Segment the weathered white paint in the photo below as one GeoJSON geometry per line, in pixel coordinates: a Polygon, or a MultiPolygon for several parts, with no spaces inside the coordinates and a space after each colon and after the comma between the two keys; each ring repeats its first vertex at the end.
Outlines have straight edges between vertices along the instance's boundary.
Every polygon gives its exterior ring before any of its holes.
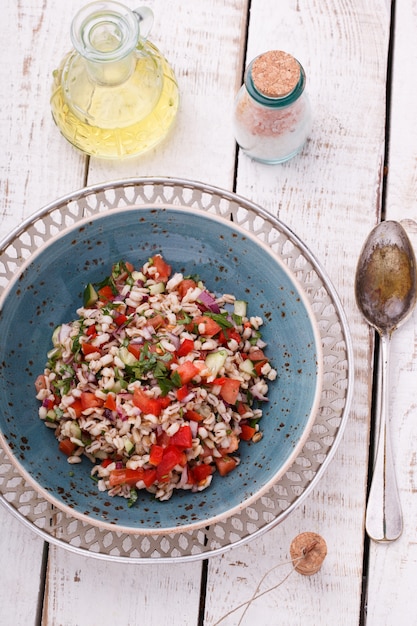
{"type": "MultiPolygon", "coordinates": [[[[370,570],[368,598],[368,622],[371,626],[400,623],[410,625],[416,623],[417,609],[413,582],[417,575],[417,532],[416,509],[417,474],[417,396],[416,392],[417,318],[416,313],[393,337],[391,379],[391,430],[395,455],[397,479],[404,516],[404,530],[400,539],[392,545],[372,544],[370,552],[370,570]]],[[[390,143],[387,178],[387,218],[402,221],[417,251],[417,132],[416,121],[417,111],[417,93],[414,80],[417,57],[416,47],[411,44],[417,34],[417,1],[405,0],[396,6],[390,130],[390,143]]]]}
{"type": "MultiPolygon", "coordinates": [[[[1,237],[41,206],[85,184],[133,176],[178,176],[232,189],[235,175],[235,147],[231,123],[234,96],[239,86],[244,64],[266,49],[281,48],[295,55],[306,68],[307,87],[315,115],[314,128],[302,154],[288,164],[270,167],[258,164],[239,154],[235,190],[277,215],[301,237],[321,261],[337,289],[347,313],[354,343],[356,383],[351,415],[341,443],[325,475],[307,499],[285,522],[260,538],[209,561],[204,626],[212,626],[236,606],[260,592],[284,583],[258,600],[244,613],[243,607],[222,621],[221,625],[355,625],[359,623],[372,371],[372,335],[355,306],[352,281],[362,241],[379,218],[385,131],[385,84],[391,7],[388,0],[329,1],[252,0],[246,52],[245,39],[247,0],[148,1],[156,14],[152,38],[174,66],[182,93],[178,123],[166,143],[146,156],[121,163],[87,160],[63,140],[51,120],[48,99],[52,69],[70,46],[69,24],[83,0],[54,3],[47,0],[5,0],[1,76],[0,104],[3,144],[0,155],[1,237]],[[289,545],[297,533],[310,530],[322,534],[328,545],[328,555],[319,573],[310,578],[289,571],[289,545]]],[[[51,545],[49,552],[42,623],[46,626],[142,624],[198,625],[202,563],[123,565],[82,557],[51,545]]],[[[394,443],[406,522],[403,538],[391,546],[371,546],[368,603],[368,626],[405,623],[417,610],[413,588],[416,572],[414,494],[416,481],[415,418],[416,321],[414,317],[395,339],[393,348],[392,407],[397,426],[394,443]]],[[[412,80],[417,54],[413,48],[417,26],[417,0],[405,0],[397,4],[387,205],[389,218],[417,220],[415,207],[417,95],[412,80]]],[[[0,507],[1,623],[34,624],[38,600],[43,542],[0,507]]],[[[417,230],[409,229],[417,246],[417,230]]]]}

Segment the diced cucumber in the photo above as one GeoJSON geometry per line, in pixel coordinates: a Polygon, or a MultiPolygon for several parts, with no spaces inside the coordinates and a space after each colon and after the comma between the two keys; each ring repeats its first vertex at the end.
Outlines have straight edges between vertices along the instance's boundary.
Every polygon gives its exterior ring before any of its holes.
{"type": "Polygon", "coordinates": [[[96,291],[91,283],[88,283],[84,289],[83,300],[84,307],[90,307],[96,303],[98,299],[98,295],[96,291]]]}
{"type": "Polygon", "coordinates": [[[234,314],[240,317],[246,317],[247,313],[247,302],[243,300],[236,300],[234,303],[234,311],[233,309],[234,314]]]}
{"type": "Polygon", "coordinates": [[[47,357],[49,360],[58,358],[61,356],[62,352],[61,348],[57,347],[54,348],[47,352],[47,357]]]}
{"type": "Polygon", "coordinates": [[[73,439],[81,440],[82,435],[80,426],[79,425],[76,421],[72,421],[69,427],[69,434],[70,438],[75,438],[73,439]]]}
{"type": "Polygon", "coordinates": [[[59,339],[59,337],[61,329],[61,325],[58,325],[54,330],[52,336],[52,343],[54,347],[56,347],[60,344],[59,339]]]}
{"type": "Polygon", "coordinates": [[[143,273],[139,271],[133,271],[131,275],[133,280],[136,282],[137,281],[141,281],[145,283],[147,279],[143,273]]]}
{"type": "Polygon", "coordinates": [[[206,356],[205,363],[206,367],[210,370],[211,374],[216,377],[221,369],[224,365],[226,361],[228,354],[224,348],[215,352],[210,353],[206,356]]]}
{"type": "Polygon", "coordinates": [[[166,283],[160,282],[149,286],[149,291],[151,295],[157,295],[163,293],[164,293],[165,289],[165,284],[166,283]]]}
{"type": "Polygon", "coordinates": [[[55,411],[52,409],[51,409],[47,411],[45,419],[49,422],[55,422],[57,417],[55,411]]]}
{"type": "Polygon", "coordinates": [[[131,352],[129,352],[127,348],[122,346],[123,347],[120,347],[118,351],[118,355],[120,359],[125,365],[132,366],[137,362],[134,356],[131,352]]]}
{"type": "Polygon", "coordinates": [[[124,435],[123,438],[124,447],[127,454],[129,455],[133,452],[135,448],[135,444],[131,441],[127,435],[124,435]]]}
{"type": "Polygon", "coordinates": [[[246,359],[240,363],[239,366],[239,370],[243,372],[254,376],[255,375],[254,364],[250,359],[246,359]]]}
{"type": "Polygon", "coordinates": [[[111,391],[116,394],[120,393],[121,389],[122,391],[123,386],[120,380],[115,380],[115,382],[111,389],[108,390],[111,391]]]}

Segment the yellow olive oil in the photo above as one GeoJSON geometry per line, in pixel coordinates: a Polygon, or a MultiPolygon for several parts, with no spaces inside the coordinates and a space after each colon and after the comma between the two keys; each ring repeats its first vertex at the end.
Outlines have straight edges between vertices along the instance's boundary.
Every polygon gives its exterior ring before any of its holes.
{"type": "Polygon", "coordinates": [[[54,120],[64,137],[75,146],[87,154],[103,158],[114,159],[132,157],[152,149],[166,137],[176,117],[179,104],[178,88],[174,72],[167,61],[153,44],[146,42],[146,55],[138,55],[135,66],[128,79],[119,83],[106,76],[102,84],[96,80],[91,80],[81,58],[71,53],[63,61],[59,69],[54,72],[54,80],[51,98],[51,107],[54,120]]]}

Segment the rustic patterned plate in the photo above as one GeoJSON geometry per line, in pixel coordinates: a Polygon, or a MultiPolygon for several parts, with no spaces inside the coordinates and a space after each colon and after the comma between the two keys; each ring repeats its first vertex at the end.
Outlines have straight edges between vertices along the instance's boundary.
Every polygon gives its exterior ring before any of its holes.
{"type": "Polygon", "coordinates": [[[64,234],[86,217],[122,207],[171,205],[191,210],[207,212],[233,221],[256,237],[284,262],[302,285],[316,317],[321,336],[324,366],[323,387],[319,409],[307,441],[289,471],[264,495],[227,519],[196,530],[143,536],[100,528],[79,519],[52,505],[23,479],[4,451],[0,450],[0,485],[2,500],[15,515],[48,540],[73,550],[99,557],[122,561],[139,561],[153,559],[164,561],[198,559],[221,552],[258,535],[281,521],[298,505],[320,477],[339,442],[348,413],[352,386],[352,350],[346,322],[336,294],[319,265],[302,243],[281,223],[260,208],[233,194],[193,182],[165,179],[141,179],[114,182],[81,190],[46,207],[13,232],[0,248],[0,290],[4,292],[16,273],[35,256],[37,250],[53,238],[64,234]]]}

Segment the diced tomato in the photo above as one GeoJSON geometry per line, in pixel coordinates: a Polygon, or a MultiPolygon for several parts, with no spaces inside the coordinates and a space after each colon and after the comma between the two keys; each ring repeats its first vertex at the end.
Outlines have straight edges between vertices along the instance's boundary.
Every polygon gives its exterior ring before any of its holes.
{"type": "Polygon", "coordinates": [[[170,442],[172,446],[173,445],[177,446],[180,450],[184,450],[192,447],[192,435],[190,426],[187,424],[180,427],[178,431],[173,435],[172,434],[170,442]]]}
{"type": "Polygon", "coordinates": [[[183,386],[176,390],[176,395],[177,399],[181,402],[182,401],[189,395],[190,391],[189,387],[187,385],[183,385],[183,386]]]}
{"type": "Polygon", "coordinates": [[[163,397],[159,397],[158,400],[161,407],[161,409],[167,408],[171,403],[172,401],[170,397],[169,396],[165,396],[163,397]]]}
{"type": "Polygon", "coordinates": [[[47,410],[51,410],[58,402],[57,403],[57,398],[53,397],[55,398],[50,398],[43,400],[43,405],[47,410]]]}
{"type": "Polygon", "coordinates": [[[232,339],[233,339],[238,343],[239,343],[243,340],[241,336],[236,329],[232,328],[223,330],[219,333],[218,340],[221,345],[225,345],[232,339]]]}
{"type": "Polygon", "coordinates": [[[181,357],[184,356],[188,355],[194,348],[194,341],[191,339],[186,338],[181,342],[180,346],[177,351],[177,356],[181,357]]]}
{"type": "Polygon", "coordinates": [[[225,377],[219,377],[215,379],[212,382],[213,385],[222,385],[226,382],[227,378],[225,377]]]}
{"type": "Polygon", "coordinates": [[[70,456],[73,454],[77,446],[68,438],[59,442],[59,450],[65,454],[65,455],[70,456]]]}
{"type": "Polygon", "coordinates": [[[203,463],[195,466],[189,470],[194,481],[194,482],[198,484],[204,482],[207,478],[209,476],[213,473],[214,469],[213,465],[203,463]]]}
{"type": "Polygon", "coordinates": [[[128,318],[125,314],[118,314],[114,319],[115,324],[120,327],[121,326],[127,322],[128,318]]]}
{"type": "Polygon", "coordinates": [[[177,447],[173,445],[168,445],[164,450],[163,458],[156,468],[157,475],[157,479],[162,482],[167,482],[169,479],[169,475],[172,470],[178,465],[185,466],[187,460],[185,454],[177,447]]]}
{"type": "Polygon", "coordinates": [[[199,374],[200,370],[192,361],[185,361],[181,364],[180,364],[176,370],[180,378],[182,386],[191,381],[193,378],[199,374]]]}
{"type": "Polygon", "coordinates": [[[83,411],[87,409],[103,406],[104,403],[102,399],[98,398],[93,392],[82,392],[80,399],[82,408],[83,411]]]}
{"type": "Polygon", "coordinates": [[[140,344],[137,344],[129,343],[127,347],[128,352],[129,352],[134,356],[136,360],[139,360],[140,355],[142,347],[140,344]]]}
{"type": "Polygon", "coordinates": [[[109,285],[107,285],[98,290],[98,295],[100,300],[105,301],[110,301],[114,299],[114,295],[112,287],[109,285]]]}
{"type": "Polygon", "coordinates": [[[238,402],[237,405],[237,410],[239,414],[239,415],[243,415],[249,411],[250,411],[250,408],[248,404],[242,402],[238,402]]]}
{"type": "Polygon", "coordinates": [[[70,406],[73,410],[77,418],[81,416],[82,415],[82,411],[84,410],[80,399],[78,398],[76,398],[72,404],[70,406]]]}
{"type": "Polygon", "coordinates": [[[159,254],[152,257],[153,264],[156,268],[159,275],[159,279],[163,282],[166,282],[171,274],[172,269],[170,265],[166,263],[167,262],[159,254]]]}
{"type": "Polygon", "coordinates": [[[91,338],[97,335],[96,325],[95,327],[94,323],[93,325],[89,326],[85,332],[86,335],[91,338]]]}
{"type": "Polygon", "coordinates": [[[240,381],[236,379],[227,378],[221,385],[220,395],[225,402],[232,405],[236,403],[239,392],[240,386],[240,381]]]}
{"type": "Polygon", "coordinates": [[[170,437],[165,431],[161,431],[156,437],[156,444],[162,447],[165,448],[168,446],[170,441],[170,437]]]}
{"type": "Polygon", "coordinates": [[[198,458],[201,459],[205,459],[208,457],[212,457],[213,455],[213,449],[209,448],[206,444],[202,443],[201,445],[202,449],[201,453],[200,453],[198,458]]]}
{"type": "Polygon", "coordinates": [[[177,287],[177,291],[178,291],[181,298],[182,300],[187,293],[189,289],[193,289],[197,287],[197,283],[192,279],[185,279],[181,281],[177,287]]]}
{"type": "Polygon", "coordinates": [[[141,479],[147,488],[148,487],[149,487],[155,483],[157,474],[156,469],[150,468],[148,469],[144,469],[143,471],[143,475],[141,479]]]}
{"type": "Polygon", "coordinates": [[[143,413],[155,415],[157,417],[159,416],[163,408],[162,404],[158,398],[152,398],[148,396],[144,390],[139,388],[135,388],[133,395],[133,402],[143,413]]]}
{"type": "Polygon", "coordinates": [[[213,337],[222,330],[221,326],[217,322],[211,318],[207,316],[198,316],[193,320],[193,324],[198,326],[201,335],[207,337],[213,337]],[[200,326],[202,327],[202,331],[200,330],[200,326]]]}
{"type": "Polygon", "coordinates": [[[83,342],[82,344],[81,342],[81,349],[82,353],[86,356],[86,355],[91,354],[97,352],[99,353],[100,352],[99,348],[98,348],[87,342],[83,342]]]}
{"type": "Polygon", "coordinates": [[[204,418],[201,414],[194,410],[187,410],[184,416],[187,420],[199,422],[203,420],[204,418]]]}
{"type": "Polygon", "coordinates": [[[228,456],[223,456],[225,457],[215,458],[215,463],[218,471],[221,476],[225,476],[237,467],[237,462],[235,458],[228,456]]]}
{"type": "Polygon", "coordinates": [[[47,388],[46,383],[45,375],[41,374],[39,375],[38,375],[35,381],[35,388],[37,392],[47,388]]]}
{"type": "Polygon", "coordinates": [[[136,485],[136,482],[143,481],[146,487],[150,486],[155,482],[157,473],[155,469],[149,469],[139,468],[135,469],[125,468],[112,470],[110,473],[109,480],[109,486],[112,487],[125,484],[132,486],[136,485]]]}
{"type": "Polygon", "coordinates": [[[248,424],[241,424],[241,430],[240,439],[244,441],[250,441],[255,433],[256,433],[256,428],[252,427],[248,424]]]}
{"type": "Polygon", "coordinates": [[[150,451],[149,463],[155,466],[159,465],[162,459],[164,451],[163,447],[157,444],[153,444],[150,451]]]}
{"type": "Polygon", "coordinates": [[[105,458],[107,459],[103,459],[102,463],[101,461],[101,466],[104,468],[108,467],[110,465],[114,462],[111,458],[105,458]]]}
{"type": "Polygon", "coordinates": [[[165,321],[164,317],[160,314],[159,314],[147,319],[147,324],[151,326],[156,330],[160,327],[165,325],[165,321]]]}
{"type": "Polygon", "coordinates": [[[259,361],[266,361],[268,360],[264,353],[261,349],[258,348],[248,353],[248,357],[254,362],[259,361]]]}
{"type": "Polygon", "coordinates": [[[116,400],[114,394],[109,393],[107,396],[106,401],[105,401],[103,406],[108,409],[112,411],[116,411],[116,400]]]}
{"type": "Polygon", "coordinates": [[[261,376],[262,372],[262,369],[267,362],[268,364],[268,360],[261,361],[261,360],[254,363],[254,369],[257,375],[260,376],[261,376]]]}

